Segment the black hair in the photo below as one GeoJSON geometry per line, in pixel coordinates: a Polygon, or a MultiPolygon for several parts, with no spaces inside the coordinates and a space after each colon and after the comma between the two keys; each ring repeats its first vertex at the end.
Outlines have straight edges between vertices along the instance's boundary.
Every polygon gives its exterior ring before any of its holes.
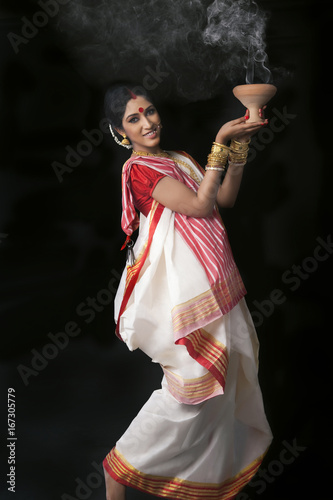
{"type": "Polygon", "coordinates": [[[104,104],[104,109],[105,115],[113,128],[122,128],[122,122],[128,101],[132,98],[133,94],[144,97],[153,104],[153,100],[145,88],[140,85],[121,83],[110,86],[105,93],[104,104]]]}

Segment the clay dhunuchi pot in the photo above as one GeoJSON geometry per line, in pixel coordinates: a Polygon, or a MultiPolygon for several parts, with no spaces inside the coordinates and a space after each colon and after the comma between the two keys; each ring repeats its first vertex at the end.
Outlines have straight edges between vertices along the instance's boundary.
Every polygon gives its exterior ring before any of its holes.
{"type": "Polygon", "coordinates": [[[259,115],[259,109],[263,107],[276,93],[277,89],[274,85],[268,84],[246,84],[234,87],[233,92],[235,96],[249,111],[249,122],[264,121],[259,115]]]}

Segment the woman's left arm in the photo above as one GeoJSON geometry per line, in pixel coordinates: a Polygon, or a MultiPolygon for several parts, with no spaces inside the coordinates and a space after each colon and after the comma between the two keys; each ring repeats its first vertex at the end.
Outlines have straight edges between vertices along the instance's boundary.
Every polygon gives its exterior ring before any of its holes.
{"type": "MultiPolygon", "coordinates": [[[[222,208],[229,208],[233,207],[236,201],[242,180],[244,169],[244,164],[230,163],[222,183],[219,188],[216,200],[218,205],[222,208]]],[[[267,124],[267,119],[262,122],[247,123],[247,116],[231,121],[222,126],[216,137],[216,143],[225,144],[230,140],[235,139],[240,142],[246,142],[263,126],[267,124]]],[[[260,116],[263,117],[263,110],[260,108],[260,116]]]]}
{"type": "Polygon", "coordinates": [[[232,208],[236,201],[240,187],[243,175],[244,167],[242,164],[230,163],[222,183],[219,188],[216,201],[220,208],[232,208]]]}

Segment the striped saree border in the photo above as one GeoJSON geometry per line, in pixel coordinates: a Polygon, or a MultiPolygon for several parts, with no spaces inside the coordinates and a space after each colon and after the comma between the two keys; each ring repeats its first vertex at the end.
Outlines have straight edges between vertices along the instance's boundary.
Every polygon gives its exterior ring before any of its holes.
{"type": "Polygon", "coordinates": [[[173,330],[176,338],[186,335],[190,332],[213,321],[221,316],[220,308],[212,289],[210,289],[184,303],[174,306],[171,313],[172,318],[173,330]]]}
{"type": "Polygon", "coordinates": [[[200,328],[229,312],[246,294],[246,290],[244,286],[237,267],[235,267],[225,281],[217,283],[207,290],[199,295],[183,303],[174,306],[171,313],[174,333],[177,339],[196,329],[200,328]]]}
{"type": "Polygon", "coordinates": [[[199,329],[180,339],[175,343],[186,347],[191,357],[208,370],[215,378],[224,390],[229,362],[228,352],[226,346],[220,342],[212,335],[203,329],[199,329]]]}
{"type": "Polygon", "coordinates": [[[176,374],[162,366],[163,371],[167,382],[169,392],[174,396],[177,401],[186,404],[197,404],[211,398],[223,393],[220,383],[216,379],[210,372],[201,377],[190,379],[183,379],[180,375],[176,374]]]}
{"type": "Polygon", "coordinates": [[[103,465],[106,470],[114,479],[122,484],[159,497],[165,497],[177,500],[230,500],[236,497],[241,489],[251,480],[259,468],[266,453],[264,453],[236,475],[220,483],[206,483],[189,481],[176,477],[160,476],[152,475],[141,472],[135,468],[114,448],[113,448],[103,461],[103,465]]]}

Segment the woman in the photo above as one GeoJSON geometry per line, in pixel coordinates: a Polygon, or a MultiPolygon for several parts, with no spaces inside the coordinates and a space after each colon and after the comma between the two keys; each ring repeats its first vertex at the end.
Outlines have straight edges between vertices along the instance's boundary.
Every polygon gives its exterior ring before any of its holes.
{"type": "Polygon", "coordinates": [[[105,110],[110,123],[110,129],[117,143],[132,149],[132,154],[122,169],[122,228],[127,235],[130,259],[121,279],[115,302],[116,332],[132,351],[138,347],[161,366],[164,373],[161,389],[155,391],[104,461],[107,500],[124,500],[126,485],[157,496],[178,499],[209,499],[224,500],[234,498],[256,472],[272,439],[271,432],[265,416],[257,375],[258,343],[252,320],[244,300],[246,291],[234,261],[224,226],[216,207],[232,207],[236,200],[247,155],[249,138],[266,123],[247,123],[247,116],[225,123],[218,132],[204,171],[186,152],[164,152],[160,145],[162,122],[151,98],[143,88],[120,84],[108,90],[105,99],[105,110]],[[133,249],[130,237],[139,226],[139,234],[133,249]],[[220,183],[228,161],[228,166],[222,184],[220,183]],[[124,137],[121,142],[116,133],[124,137]]]}

